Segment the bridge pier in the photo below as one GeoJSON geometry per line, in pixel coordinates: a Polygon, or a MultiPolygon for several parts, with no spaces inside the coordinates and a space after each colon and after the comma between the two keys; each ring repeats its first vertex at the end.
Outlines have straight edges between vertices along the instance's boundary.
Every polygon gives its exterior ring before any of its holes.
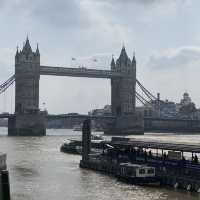
{"type": "Polygon", "coordinates": [[[31,113],[21,114],[17,114],[13,116],[8,119],[8,136],[45,136],[46,134],[46,114],[44,114],[40,112],[36,113],[31,113]]]}

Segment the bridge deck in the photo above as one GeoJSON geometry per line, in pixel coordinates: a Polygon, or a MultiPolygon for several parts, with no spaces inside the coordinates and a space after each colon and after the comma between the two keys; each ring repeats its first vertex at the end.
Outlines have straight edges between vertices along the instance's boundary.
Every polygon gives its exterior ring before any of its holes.
{"type": "Polygon", "coordinates": [[[48,115],[47,118],[52,119],[67,118],[81,118],[86,119],[84,118],[95,119],[115,119],[115,117],[113,116],[104,116],[92,115],[94,116],[86,115],[79,115],[81,114],[73,115],[65,114],[62,114],[58,115],[48,115]]]}
{"type": "Polygon", "coordinates": [[[108,70],[98,70],[94,69],[80,68],[72,68],[58,67],[44,66],[40,66],[40,74],[42,75],[46,75],[63,76],[68,76],[79,77],[96,78],[104,78],[109,79],[113,77],[121,77],[126,76],[124,75],[121,73],[115,72],[108,70]]]}
{"type": "MultiPolygon", "coordinates": [[[[52,114],[48,114],[47,117],[47,118],[51,119],[50,118],[54,119],[65,118],[81,118],[86,119],[84,118],[97,119],[115,119],[115,117],[113,116],[106,116],[108,115],[103,116],[93,115],[94,116],[87,115],[83,115],[79,114],[75,115],[69,114],[60,114],[56,115],[52,114]]],[[[0,118],[8,118],[16,115],[12,114],[9,114],[5,113],[7,114],[0,114],[0,118]]]]}
{"type": "Polygon", "coordinates": [[[14,116],[14,114],[0,114],[0,118],[8,118],[14,116]]]}

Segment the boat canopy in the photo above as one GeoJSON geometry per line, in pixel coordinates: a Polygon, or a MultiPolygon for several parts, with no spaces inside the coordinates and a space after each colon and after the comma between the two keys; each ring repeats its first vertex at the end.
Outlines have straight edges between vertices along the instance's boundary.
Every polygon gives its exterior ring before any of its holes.
{"type": "Polygon", "coordinates": [[[200,144],[192,144],[174,143],[169,142],[151,141],[146,141],[131,139],[124,141],[124,139],[121,140],[121,142],[119,138],[118,139],[116,142],[115,140],[111,141],[111,145],[115,146],[115,145],[123,147],[134,147],[150,149],[170,150],[177,151],[195,153],[200,153],[200,144]]]}

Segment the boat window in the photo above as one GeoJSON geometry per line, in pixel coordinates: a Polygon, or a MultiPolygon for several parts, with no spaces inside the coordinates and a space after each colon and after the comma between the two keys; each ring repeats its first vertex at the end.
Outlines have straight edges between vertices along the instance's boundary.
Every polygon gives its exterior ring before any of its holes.
{"type": "Polygon", "coordinates": [[[127,174],[128,176],[132,176],[133,173],[132,170],[127,170],[127,174]]]}
{"type": "Polygon", "coordinates": [[[153,174],[154,173],[154,169],[148,169],[147,172],[149,174],[153,174]]]}
{"type": "Polygon", "coordinates": [[[145,169],[140,169],[139,172],[139,174],[145,174],[145,169]]]}

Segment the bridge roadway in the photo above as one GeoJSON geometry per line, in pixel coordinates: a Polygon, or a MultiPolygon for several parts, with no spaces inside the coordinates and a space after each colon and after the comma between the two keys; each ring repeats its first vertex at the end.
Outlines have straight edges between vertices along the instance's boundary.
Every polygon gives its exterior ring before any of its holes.
{"type": "Polygon", "coordinates": [[[14,116],[14,114],[5,113],[1,113],[3,114],[0,114],[0,118],[8,118],[14,116]]]}
{"type": "Polygon", "coordinates": [[[127,77],[127,74],[119,73],[121,72],[116,72],[109,70],[104,70],[88,69],[83,67],[75,68],[58,67],[46,66],[40,66],[40,75],[46,75],[63,76],[81,77],[94,78],[102,78],[109,79],[114,77],[118,78],[123,77],[127,77]]]}
{"type": "Polygon", "coordinates": [[[109,119],[111,120],[116,118],[113,116],[106,116],[92,115],[94,116],[89,115],[77,114],[78,115],[74,114],[67,114],[53,115],[49,114],[47,117],[48,119],[52,119],[67,118],[79,118],[79,119],[81,118],[86,119],[84,118],[95,119],[109,119]]]}
{"type": "MultiPolygon", "coordinates": [[[[57,114],[59,115],[53,114],[48,114],[47,117],[48,119],[52,119],[55,118],[53,119],[66,118],[81,118],[85,119],[83,118],[98,119],[115,119],[115,117],[113,116],[105,115],[107,116],[92,115],[94,116],[79,114],[57,114]]],[[[158,118],[148,117],[144,117],[144,120],[150,120],[157,121],[155,120],[164,121],[184,121],[199,122],[200,120],[194,119],[185,119],[169,118],[158,118]]],[[[1,115],[0,113],[0,118],[8,118],[13,116],[16,114],[3,113],[1,115]]]]}
{"type": "MultiPolygon", "coordinates": [[[[86,115],[78,114],[77,115],[71,114],[61,114],[57,115],[53,114],[48,114],[47,117],[48,119],[52,119],[67,118],[81,118],[86,119],[84,118],[97,119],[115,119],[115,117],[113,116],[101,116],[95,115],[97,116],[93,115],[95,116],[86,115]]],[[[15,116],[15,114],[3,113],[1,115],[0,113],[0,118],[8,118],[14,116],[15,116]]]]}

